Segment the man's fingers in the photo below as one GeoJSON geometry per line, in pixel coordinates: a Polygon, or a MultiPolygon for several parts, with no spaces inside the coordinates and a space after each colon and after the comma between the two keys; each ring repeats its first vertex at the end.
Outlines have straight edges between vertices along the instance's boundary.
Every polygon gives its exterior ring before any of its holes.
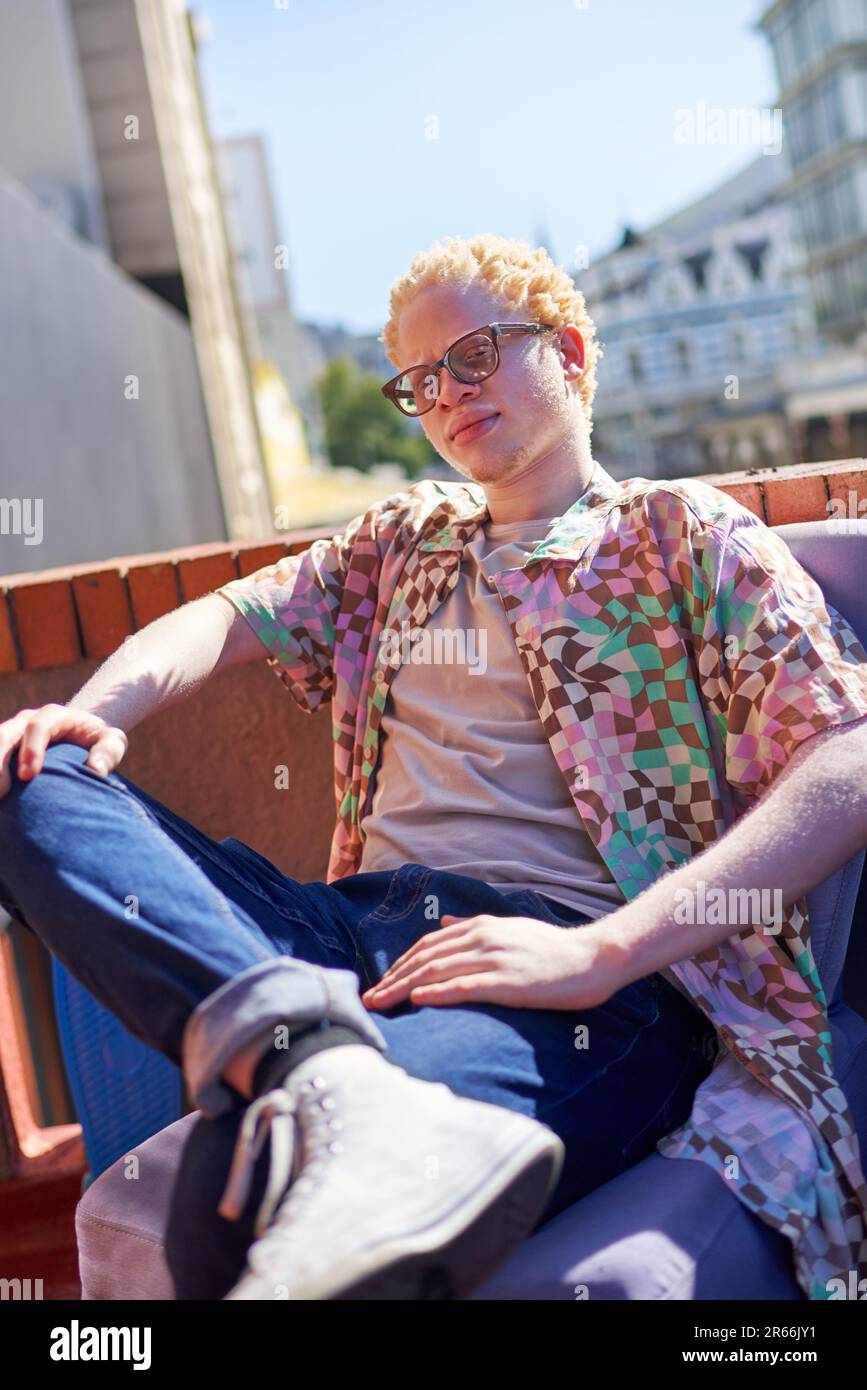
{"type": "MultiPolygon", "coordinates": [[[[123,738],[122,731],[112,729],[99,717],[75,708],[51,704],[33,713],[26,724],[20,745],[18,763],[19,774],[25,777],[34,777],[43,768],[45,750],[51,742],[70,741],[80,746],[92,748],[113,734],[121,734],[123,738]]],[[[109,740],[106,750],[110,758],[117,758],[121,747],[116,738],[109,740]]]]}
{"type": "Polygon", "coordinates": [[[390,1000],[394,1002],[408,995],[417,987],[446,981],[461,976],[466,976],[489,972],[490,964],[481,960],[467,959],[465,952],[431,960],[415,969],[400,979],[387,986],[376,985],[368,997],[387,1008],[390,1000]]]}
{"type": "Polygon", "coordinates": [[[427,933],[394,962],[383,975],[378,984],[389,983],[405,974],[407,970],[414,968],[417,964],[430,958],[444,949],[449,949],[456,938],[465,936],[467,925],[475,919],[466,919],[458,925],[427,933]]]}
{"type": "Polygon", "coordinates": [[[31,780],[43,769],[46,748],[53,742],[69,741],[91,750],[85,765],[95,771],[107,773],[123,758],[128,746],[127,735],[122,729],[107,725],[102,718],[71,706],[51,703],[38,709],[26,709],[0,724],[0,796],[6,795],[11,786],[10,760],[17,749],[17,775],[22,780],[31,780]]]}
{"type": "Polygon", "coordinates": [[[34,712],[29,709],[23,709],[13,716],[0,723],[0,760],[8,760],[11,753],[18,744],[27,722],[34,712]]]}
{"type": "Polygon", "coordinates": [[[18,745],[27,722],[34,711],[26,709],[0,724],[0,797],[4,796],[9,790],[11,786],[11,774],[9,770],[9,765],[13,752],[18,745]]]}
{"type": "Polygon", "coordinates": [[[128,740],[124,731],[118,728],[112,727],[103,730],[98,736],[86,760],[86,765],[101,774],[106,775],[115,768],[125,755],[128,745],[128,740]]]}
{"type": "Polygon", "coordinates": [[[395,962],[377,983],[376,988],[394,984],[405,978],[409,974],[425,965],[442,954],[452,949],[452,942],[441,943],[438,947],[427,947],[423,950],[414,949],[409,953],[395,962]]]}
{"type": "Polygon", "coordinates": [[[504,987],[490,971],[463,975],[447,981],[423,986],[418,988],[415,1002],[421,1005],[458,1005],[467,1001],[490,1002],[503,1002],[504,987]]]}
{"type": "Polygon", "coordinates": [[[59,705],[51,704],[31,712],[21,735],[18,756],[18,775],[24,778],[35,776],[43,766],[45,747],[54,739],[65,737],[72,727],[75,721],[70,711],[59,705]]]}

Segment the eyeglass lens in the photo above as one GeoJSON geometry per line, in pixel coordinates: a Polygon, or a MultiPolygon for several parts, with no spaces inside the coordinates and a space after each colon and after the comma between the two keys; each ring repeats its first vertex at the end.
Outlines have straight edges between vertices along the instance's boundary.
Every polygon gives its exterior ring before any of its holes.
{"type": "MultiPolygon", "coordinates": [[[[492,341],[486,334],[474,334],[460,342],[451,352],[449,359],[451,367],[465,383],[473,383],[484,379],[491,374],[495,367],[497,359],[496,351],[492,341]]],[[[431,408],[439,393],[439,377],[426,366],[415,368],[404,374],[396,384],[396,396],[405,412],[409,414],[420,414],[431,408]]]]}

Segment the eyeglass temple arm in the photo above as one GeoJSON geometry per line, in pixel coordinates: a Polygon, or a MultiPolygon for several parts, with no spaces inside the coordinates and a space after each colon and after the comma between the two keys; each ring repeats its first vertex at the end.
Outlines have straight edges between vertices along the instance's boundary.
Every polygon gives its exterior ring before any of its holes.
{"type": "Polygon", "coordinates": [[[525,324],[492,324],[491,327],[496,329],[499,336],[513,331],[523,332],[530,331],[536,333],[542,332],[554,327],[552,325],[533,323],[525,324]]]}

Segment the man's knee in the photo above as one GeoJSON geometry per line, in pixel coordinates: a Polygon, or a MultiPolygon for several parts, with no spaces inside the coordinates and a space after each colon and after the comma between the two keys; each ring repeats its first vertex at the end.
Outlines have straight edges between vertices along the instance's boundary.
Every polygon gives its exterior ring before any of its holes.
{"type": "MultiPolygon", "coordinates": [[[[91,749],[69,741],[57,741],[48,745],[44,751],[40,771],[35,776],[19,778],[19,762],[20,748],[16,748],[10,756],[9,767],[12,785],[6,796],[0,799],[0,814],[6,804],[12,805],[16,799],[15,793],[38,788],[43,789],[56,780],[51,774],[72,775],[74,779],[78,773],[84,770],[84,764],[91,749]]],[[[91,775],[98,777],[98,772],[91,775]]]]}
{"type": "Polygon", "coordinates": [[[80,803],[81,779],[90,777],[97,779],[100,774],[82,769],[90,749],[67,742],[50,744],[45,750],[43,764],[37,776],[21,779],[18,775],[18,748],[11,756],[9,765],[11,784],[5,795],[0,798],[0,849],[5,848],[4,860],[24,842],[29,834],[48,827],[53,830],[66,808],[73,812],[80,803]]]}

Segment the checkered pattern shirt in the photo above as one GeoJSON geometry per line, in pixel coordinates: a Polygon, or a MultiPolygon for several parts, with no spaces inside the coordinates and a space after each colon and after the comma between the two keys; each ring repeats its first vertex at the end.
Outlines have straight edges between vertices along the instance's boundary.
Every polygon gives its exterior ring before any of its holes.
{"type": "MultiPolygon", "coordinates": [[[[697,479],[616,481],[597,463],[589,486],[520,565],[494,577],[542,724],[582,822],[628,900],[712,843],[769,787],[803,739],[867,714],[867,656],[849,624],[833,609],[778,535],[727,495],[697,479]]],[[[809,1299],[836,1297],[829,1280],[867,1275],[867,1192],[852,1115],[834,1073],[827,1005],[811,948],[806,900],[798,901],[774,931],[745,931],[667,970],[715,1027],[721,1048],[710,1073],[698,1088],[689,1120],[657,1144],[663,1156],[697,1159],[713,1167],[748,1208],[792,1240],[796,1276],[809,1299]]],[[[457,584],[464,544],[490,516],[480,485],[424,479],[376,503],[337,534],[219,589],[260,636],[270,667],[305,712],[331,705],[336,813],[328,882],[358,871],[386,698],[397,667],[383,658],[408,625],[421,628],[457,584]]]]}

